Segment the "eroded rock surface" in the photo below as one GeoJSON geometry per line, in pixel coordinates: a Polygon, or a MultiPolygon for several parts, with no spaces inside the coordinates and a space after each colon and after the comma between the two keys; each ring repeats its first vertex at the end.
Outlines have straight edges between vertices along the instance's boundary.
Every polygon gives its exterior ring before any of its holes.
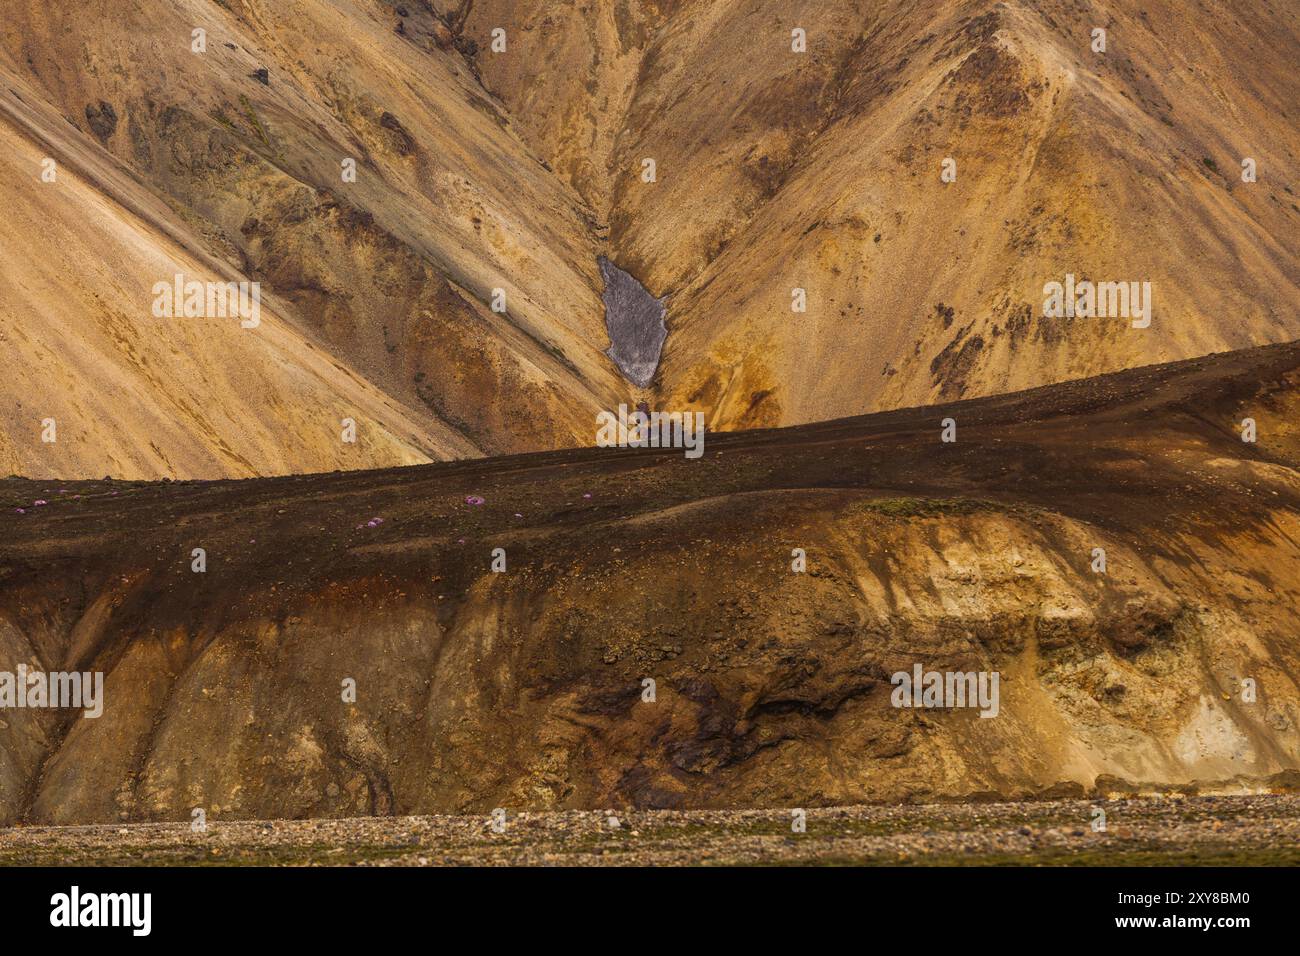
{"type": "Polygon", "coordinates": [[[61,711],[6,709],[0,729],[0,820],[60,823],[185,819],[199,805],[215,820],[619,806],[680,808],[806,806],[996,794],[1079,793],[1110,781],[1186,787],[1232,779],[1249,788],[1300,765],[1300,473],[1300,346],[1290,345],[1147,369],[1005,397],[772,431],[712,436],[698,461],[671,450],[594,449],[371,472],[212,483],[0,482],[0,659],[48,669],[106,671],[104,716],[90,721],[61,711]],[[1000,713],[892,707],[890,675],[920,663],[928,669],[995,670],[1002,675],[1000,713]],[[1259,442],[1242,443],[1237,428],[1248,415],[1258,422],[1259,442]],[[940,419],[958,421],[958,442],[939,443],[940,419]],[[207,572],[191,571],[193,548],[206,548],[207,572]],[[792,572],[792,549],[806,550],[807,572],[792,572]],[[507,571],[491,571],[493,548],[506,550],[507,571]],[[1107,573],[1093,571],[1095,548],[1107,551],[1107,573]],[[342,698],[346,678],[356,681],[356,702],[342,698]],[[645,679],[656,681],[656,701],[643,700],[645,679]]]}
{"type": "Polygon", "coordinates": [[[598,253],[659,293],[671,290],[672,332],[652,373],[650,343],[618,354],[651,407],[703,411],[718,429],[766,428],[1003,392],[1156,362],[1300,338],[1300,211],[1290,178],[1300,151],[1297,4],[1260,4],[1248,18],[1208,17],[1195,5],[1096,0],[1093,17],[1111,31],[1110,53],[1093,54],[1070,1],[828,0],[817,4],[806,53],[792,52],[790,0],[650,2],[267,0],[202,4],[208,52],[192,53],[193,6],[168,0],[5,0],[0,26],[0,333],[0,475],[214,479],[369,467],[590,445],[593,415],[626,399],[627,381],[607,354],[598,253]],[[179,272],[203,281],[258,280],[266,297],[257,333],[215,320],[156,321],[150,288],[179,272]],[[1044,318],[1041,289],[1068,272],[1097,281],[1151,281],[1155,302],[1152,326],[1044,318]],[[35,424],[49,417],[70,440],[40,442],[35,424]],[[336,438],[345,414],[359,425],[355,445],[336,438]],[[508,31],[509,53],[491,51],[494,29],[508,31]],[[1241,181],[1244,158],[1258,165],[1257,182],[1241,181]],[[57,183],[38,178],[47,159],[57,162],[57,183]],[[794,288],[806,292],[806,312],[791,311],[794,288]],[[955,162],[955,182],[940,181],[945,158],[955,162]]]}

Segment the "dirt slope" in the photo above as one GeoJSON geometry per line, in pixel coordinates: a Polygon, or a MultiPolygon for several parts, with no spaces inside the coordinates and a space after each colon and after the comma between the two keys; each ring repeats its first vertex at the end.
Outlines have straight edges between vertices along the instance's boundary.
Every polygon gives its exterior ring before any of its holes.
{"type": "Polygon", "coordinates": [[[0,805],[4,819],[51,823],[185,818],[198,805],[214,817],[289,817],[539,808],[791,806],[995,793],[1020,795],[1060,784],[1108,789],[1115,778],[1164,784],[1257,781],[1300,766],[1297,540],[1300,536],[1300,344],[1137,370],[1013,395],[787,429],[712,436],[698,461],[676,451],[595,449],[335,475],[211,483],[7,482],[0,486],[0,643],[5,661],[107,672],[105,714],[94,720],[47,710],[7,710],[0,731],[0,805]],[[924,668],[1001,673],[1000,713],[891,707],[891,673],[924,668]],[[956,420],[957,442],[940,442],[941,419],[956,420]],[[1258,443],[1238,437],[1245,417],[1257,422],[1258,443]],[[207,572],[190,570],[196,547],[207,549],[207,572]],[[807,572],[792,571],[792,549],[806,550],[807,572]],[[1094,548],[1106,549],[1107,573],[1092,570],[1094,548]],[[356,703],[342,701],[344,679],[356,680],[356,703]],[[494,548],[505,549],[506,571],[491,571],[494,548]],[[656,680],[655,702],[642,700],[644,679],[656,680]]]}
{"type": "Polygon", "coordinates": [[[1300,9],[1267,1],[1243,10],[1229,3],[908,0],[821,2],[730,0],[563,5],[535,0],[475,0],[466,27],[481,41],[495,25],[513,26],[510,53],[477,57],[485,84],[502,98],[543,155],[603,214],[611,257],[669,300],[669,340],[658,386],[664,406],[704,408],[716,428],[787,424],[1019,388],[1300,336],[1300,209],[1297,205],[1296,58],[1300,45],[1300,9]],[[1134,330],[1121,320],[1044,320],[1042,286],[1068,273],[1098,281],[1151,281],[1155,305],[1151,328],[1134,330]],[[1242,158],[1255,159],[1258,182],[1240,181],[1242,158]],[[1091,51],[1093,27],[1107,29],[1106,52],[1091,51]],[[807,312],[791,312],[795,287],[807,290],[807,312]],[[806,31],[807,53],[791,51],[794,28],[806,31]],[[641,181],[643,159],[655,159],[657,182],[641,181]],[[944,158],[956,161],[956,182],[939,179],[944,158]]]}
{"type": "Polygon", "coordinates": [[[716,430],[790,424],[1008,390],[1300,336],[1300,213],[1295,192],[1300,14],[1293,4],[1116,0],[905,0],[792,3],[787,0],[408,0],[90,0],[76,5],[10,0],[0,27],[0,134],[5,140],[3,248],[0,468],[34,476],[217,477],[357,467],[591,444],[594,413],[625,401],[704,410],[716,430]],[[263,282],[281,342],[246,341],[213,324],[161,325],[149,317],[147,289],[179,266],[263,282]],[[651,387],[635,389],[608,359],[597,256],[605,255],[667,301],[668,343],[651,387]],[[1151,328],[1133,330],[1124,319],[1044,319],[1042,285],[1069,274],[1095,281],[1150,281],[1155,299],[1151,328]],[[336,438],[344,405],[365,439],[344,448],[336,438]],[[39,421],[59,419],[67,445],[39,442],[39,421]],[[58,183],[39,181],[41,158],[60,162],[58,183]],[[1258,182],[1240,181],[1242,158],[1255,159],[1258,182]],[[1107,29],[1107,51],[1091,51],[1092,28],[1107,29]],[[793,288],[807,291],[807,312],[791,311],[793,288]],[[944,158],[956,160],[956,182],[939,180],[944,158]],[[806,30],[807,52],[791,51],[793,29],[806,30]],[[193,30],[206,30],[206,52],[192,52],[193,30]],[[656,161],[655,182],[641,181],[645,159],[656,161]]]}
{"type": "Polygon", "coordinates": [[[0,257],[16,266],[0,274],[0,340],[8,357],[0,389],[7,427],[0,429],[0,471],[33,475],[156,477],[161,474],[211,478],[383,464],[408,464],[475,453],[474,445],[445,424],[407,409],[307,339],[272,299],[264,303],[257,328],[242,328],[239,318],[154,318],[152,286],[179,273],[204,281],[237,281],[241,278],[220,261],[204,254],[175,215],[120,169],[87,147],[83,136],[13,93],[0,96],[0,174],[6,182],[33,182],[37,185],[12,191],[0,229],[0,257]],[[36,178],[44,156],[60,156],[57,184],[43,184],[36,178]],[[355,444],[341,441],[343,418],[360,421],[355,444]],[[80,167],[61,159],[65,156],[84,156],[80,167]]]}
{"type": "MultiPolygon", "coordinates": [[[[14,366],[38,356],[53,366],[41,382],[82,448],[78,454],[32,441],[36,429],[13,425],[11,468],[27,474],[212,477],[364,466],[588,443],[594,412],[627,390],[605,356],[596,256],[588,241],[582,204],[520,142],[457,53],[394,34],[390,12],[368,3],[98,2],[71,7],[24,1],[10,6],[0,30],[0,116],[16,149],[8,189],[30,217],[6,222],[3,234],[14,269],[0,308],[7,319],[14,366]],[[234,334],[207,319],[182,329],[151,318],[149,287],[172,276],[178,259],[261,282],[300,343],[281,355],[253,335],[233,346],[234,334]],[[327,375],[328,405],[346,405],[356,376],[391,409],[384,420],[371,408],[349,408],[371,448],[340,448],[338,418],[290,394],[310,372],[313,350],[337,369],[327,375]],[[210,380],[195,382],[185,369],[144,365],[127,344],[99,345],[96,327],[111,324],[215,371],[210,380]],[[250,395],[283,432],[275,442],[239,434],[250,395]],[[122,383],[139,397],[96,419],[92,413],[107,379],[122,383]],[[163,410],[183,397],[210,410],[201,426],[163,410]],[[104,248],[99,219],[130,232],[131,249],[104,248]],[[400,418],[415,448],[385,449],[400,418]],[[49,339],[42,317],[58,313],[68,336],[49,339]],[[61,164],[57,183],[39,181],[44,155],[61,164]],[[271,382],[248,377],[249,365],[279,365],[271,382]],[[206,29],[206,53],[192,52],[194,28],[206,29]],[[345,159],[356,160],[356,182],[344,181],[345,159]],[[136,221],[141,205],[170,209],[136,221]],[[490,309],[497,288],[504,292],[502,314],[490,309]],[[193,448],[202,427],[209,447],[193,448]],[[38,286],[26,273],[48,273],[38,286]]],[[[10,378],[3,397],[13,407],[31,395],[10,378]]]]}

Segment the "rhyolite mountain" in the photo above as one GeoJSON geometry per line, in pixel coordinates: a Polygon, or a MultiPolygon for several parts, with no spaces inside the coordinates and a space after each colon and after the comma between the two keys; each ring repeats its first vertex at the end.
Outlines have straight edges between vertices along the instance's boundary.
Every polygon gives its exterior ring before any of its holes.
{"type": "Polygon", "coordinates": [[[1300,773],[1300,345],[1280,345],[1134,370],[1002,396],[793,427],[712,436],[698,461],[675,449],[590,448],[338,474],[210,482],[0,481],[0,661],[37,670],[105,673],[102,716],[46,708],[6,709],[0,722],[0,821],[66,824],[135,820],[244,819],[604,807],[781,807],[969,797],[1295,787],[1300,773]],[[892,674],[924,669],[1000,674],[998,717],[984,720],[972,709],[893,707],[892,674]],[[957,442],[942,442],[942,420],[956,421],[957,442]],[[204,547],[207,571],[195,573],[191,555],[204,547]],[[1241,440],[1244,420],[1254,421],[1256,442],[1241,440]]]}
{"type": "Polygon", "coordinates": [[[1031,387],[1131,367],[1300,337],[1300,209],[1295,192],[1300,8],[1286,3],[1011,0],[690,0],[331,0],[87,0],[78,4],[7,0],[0,29],[0,345],[0,471],[40,477],[215,478],[373,467],[592,444],[596,412],[625,403],[706,412],[710,430],[793,424],[1031,387]],[[602,255],[666,304],[667,338],[657,365],[624,376],[603,307],[602,255]],[[180,272],[201,280],[260,281],[266,301],[259,330],[218,319],[154,319],[149,289],[180,272]],[[1121,320],[1044,318],[1042,286],[1069,274],[1095,281],[1151,281],[1154,323],[1140,330],[1121,320]],[[344,418],[356,422],[356,443],[341,441],[344,418]],[[793,289],[804,289],[807,311],[792,312],[793,289]],[[1093,29],[1106,30],[1106,51],[1094,52],[1093,29]],[[42,441],[46,420],[57,422],[57,442],[42,441]],[[806,53],[792,50],[792,31],[806,34],[806,53]],[[1241,181],[1247,158],[1259,178],[1241,181]]]}

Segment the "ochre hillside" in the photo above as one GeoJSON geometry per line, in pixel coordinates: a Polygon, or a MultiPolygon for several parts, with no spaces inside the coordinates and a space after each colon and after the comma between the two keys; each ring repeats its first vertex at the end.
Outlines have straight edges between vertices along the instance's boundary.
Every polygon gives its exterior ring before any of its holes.
{"type": "Polygon", "coordinates": [[[8,0],[0,27],[0,167],[6,215],[0,218],[0,333],[7,372],[0,380],[0,470],[35,476],[221,477],[354,468],[592,444],[595,413],[623,402],[705,411],[711,430],[792,424],[1013,390],[1131,367],[1300,337],[1300,210],[1296,194],[1299,9],[1282,2],[843,0],[591,0],[330,0],[8,0]],[[659,370],[645,389],[633,386],[609,358],[598,257],[604,255],[666,301],[668,334],[659,370]],[[176,273],[262,283],[265,321],[254,331],[222,319],[155,319],[149,290],[176,273]],[[1063,279],[1151,283],[1152,323],[1043,316],[1043,286],[1063,279]],[[340,441],[342,419],[357,422],[357,442],[340,441]],[[42,442],[43,422],[53,418],[59,440],[42,442]],[[57,180],[42,181],[44,159],[57,163],[57,180]]]}
{"type": "Polygon", "coordinates": [[[589,449],[343,474],[204,483],[0,482],[0,656],[32,670],[105,672],[102,716],[39,708],[7,710],[0,731],[0,820],[58,824],[188,818],[200,806],[211,820],[603,807],[791,807],[947,797],[1281,786],[1300,769],[1300,554],[1300,346],[1286,345],[1137,370],[1000,397],[783,429],[710,436],[699,460],[675,450],[589,449]],[[1001,675],[996,718],[965,709],[893,707],[891,675],[917,668],[1001,675]],[[944,418],[953,419],[956,442],[941,441],[944,418]],[[1254,421],[1256,442],[1241,440],[1243,420],[1254,421]]]}

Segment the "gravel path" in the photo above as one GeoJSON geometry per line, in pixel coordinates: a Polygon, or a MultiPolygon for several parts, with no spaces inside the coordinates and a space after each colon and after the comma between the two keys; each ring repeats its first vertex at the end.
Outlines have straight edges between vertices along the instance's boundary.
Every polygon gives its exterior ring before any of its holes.
{"type": "Polygon", "coordinates": [[[828,808],[807,810],[805,833],[792,832],[791,810],[735,811],[558,812],[507,814],[504,832],[496,832],[490,816],[429,816],[296,821],[209,822],[206,832],[193,832],[186,823],[11,828],[0,832],[0,863],[51,865],[574,865],[1041,864],[1064,865],[1295,865],[1300,863],[1300,795],[1265,795],[828,808]],[[1106,830],[1093,830],[1097,809],[1105,812],[1106,830]]]}

